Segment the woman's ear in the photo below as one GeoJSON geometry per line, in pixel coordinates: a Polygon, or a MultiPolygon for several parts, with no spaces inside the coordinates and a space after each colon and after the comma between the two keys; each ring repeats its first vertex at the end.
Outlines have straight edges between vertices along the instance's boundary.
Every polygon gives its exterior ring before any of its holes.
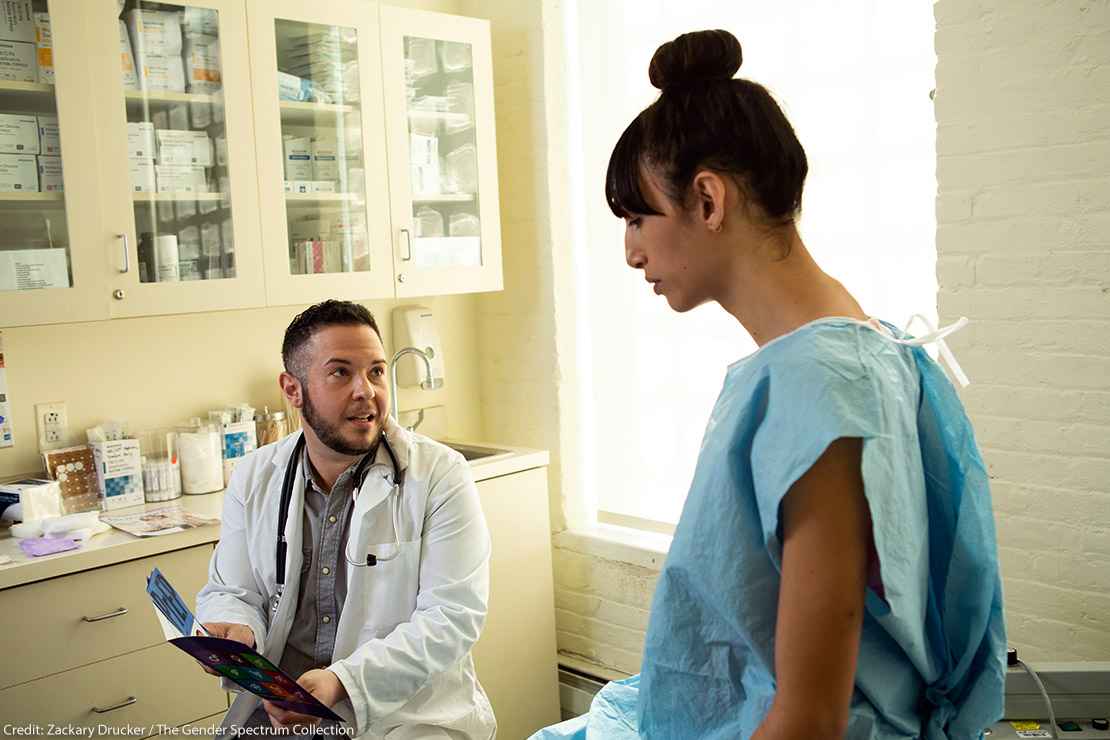
{"type": "Polygon", "coordinates": [[[697,216],[711,232],[720,232],[723,226],[727,188],[725,181],[718,173],[708,170],[702,170],[697,172],[693,180],[692,185],[698,208],[697,216]]]}

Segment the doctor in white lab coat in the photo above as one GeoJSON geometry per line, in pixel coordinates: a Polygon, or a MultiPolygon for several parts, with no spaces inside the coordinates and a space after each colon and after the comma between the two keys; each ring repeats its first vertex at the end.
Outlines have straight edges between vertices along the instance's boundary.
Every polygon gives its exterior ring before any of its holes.
{"type": "MultiPolygon", "coordinates": [[[[488,605],[490,540],[469,466],[460,454],[419,434],[406,431],[390,417],[385,352],[370,312],[357,304],[329,301],[309,308],[290,325],[283,348],[286,371],[279,380],[287,397],[302,413],[306,451],[300,461],[290,459],[300,432],[256,451],[236,467],[225,496],[220,539],[210,565],[209,581],[197,597],[198,618],[214,634],[250,644],[279,666],[293,629],[305,634],[305,613],[330,623],[329,609],[338,605],[337,624],[319,634],[334,634],[334,647],[328,659],[299,675],[298,682],[352,725],[357,738],[493,738],[496,725],[489,702],[476,677],[470,651],[480,634],[488,605]],[[353,495],[341,549],[333,561],[312,556],[317,543],[304,530],[307,481],[323,496],[353,495]],[[322,572],[345,568],[346,592],[341,604],[311,603],[318,595],[300,593],[300,578],[307,554],[322,572]],[[275,612],[277,527],[284,474],[288,464],[298,464],[286,526],[285,586],[275,612]],[[364,455],[372,455],[360,487],[350,475],[364,455]],[[396,471],[380,440],[383,433],[397,461],[396,471]],[[368,552],[380,558],[374,567],[352,565],[365,560],[368,552]],[[404,487],[394,486],[402,473],[404,487]]],[[[243,692],[229,710],[223,726],[243,726],[263,715],[275,726],[313,724],[314,718],[291,713],[243,692]]]]}

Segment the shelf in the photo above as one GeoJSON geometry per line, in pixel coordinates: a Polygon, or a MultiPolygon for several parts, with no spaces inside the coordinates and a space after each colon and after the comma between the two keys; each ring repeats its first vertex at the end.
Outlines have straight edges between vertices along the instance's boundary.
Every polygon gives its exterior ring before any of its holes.
{"type": "Polygon", "coordinates": [[[56,202],[64,200],[64,192],[0,192],[0,201],[23,202],[56,202]]]}
{"type": "Polygon", "coordinates": [[[286,201],[299,202],[361,202],[363,198],[362,194],[356,193],[330,193],[326,192],[316,193],[294,193],[288,192],[284,193],[286,201]]]}
{"type": "Polygon", "coordinates": [[[49,205],[61,205],[65,198],[65,193],[0,193],[0,205],[8,206],[49,205]]]}
{"type": "Polygon", "coordinates": [[[0,107],[5,112],[20,112],[20,109],[39,111],[55,110],[55,91],[53,85],[45,84],[0,80],[0,107]]]}
{"type": "Polygon", "coordinates": [[[415,204],[438,203],[468,203],[474,201],[474,194],[468,193],[448,193],[430,194],[426,193],[413,196],[412,202],[415,204]]]}
{"type": "Polygon", "coordinates": [[[225,194],[217,192],[134,192],[133,197],[134,203],[143,202],[188,201],[192,200],[197,201],[217,201],[225,199],[225,194]]]}
{"type": "Polygon", "coordinates": [[[128,89],[125,93],[125,99],[128,106],[133,107],[141,107],[144,102],[152,108],[163,108],[181,104],[191,104],[198,105],[203,104],[222,103],[222,94],[205,94],[183,93],[167,91],[145,91],[128,89]]]}
{"type": "Polygon", "coordinates": [[[321,117],[346,115],[360,110],[357,106],[345,104],[329,104],[310,102],[279,100],[279,108],[282,121],[287,123],[302,124],[313,124],[321,117]]]}

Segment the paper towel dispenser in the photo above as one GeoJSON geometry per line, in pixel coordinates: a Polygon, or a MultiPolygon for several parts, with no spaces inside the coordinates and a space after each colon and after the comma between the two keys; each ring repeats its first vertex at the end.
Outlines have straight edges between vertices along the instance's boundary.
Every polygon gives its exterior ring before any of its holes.
{"type": "MultiPolygon", "coordinates": [[[[414,347],[425,353],[430,361],[433,380],[433,388],[443,388],[445,381],[445,368],[443,347],[434,315],[430,308],[417,305],[395,307],[392,313],[394,344],[397,350],[407,347],[414,347]]],[[[398,359],[397,382],[399,386],[410,387],[418,386],[425,378],[425,369],[421,360],[412,354],[398,359]]]]}

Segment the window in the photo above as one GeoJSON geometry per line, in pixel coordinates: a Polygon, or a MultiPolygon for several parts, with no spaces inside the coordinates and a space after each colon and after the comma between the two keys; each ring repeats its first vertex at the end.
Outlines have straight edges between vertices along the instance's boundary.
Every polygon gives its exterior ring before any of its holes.
{"type": "Polygon", "coordinates": [[[764,84],[778,99],[807,152],[810,167],[799,228],[807,246],[824,270],[843,282],[870,314],[904,326],[914,312],[936,319],[935,240],[935,123],[931,98],[934,66],[932,2],[884,3],[873,0],[782,0],[772,3],[724,3],[707,0],[612,0],[566,5],[571,129],[573,218],[580,279],[577,337],[583,382],[578,387],[585,442],[584,477],[601,520],[659,529],[677,522],[693,472],[702,434],[728,365],[755,350],[755,344],[738,323],[715,304],[677,315],[623,261],[623,224],[611,215],[604,200],[604,177],[610,151],[626,124],[658,95],[647,79],[648,62],[657,46],[684,31],[724,27],[741,40],[744,61],[739,74],[764,84]]]}

